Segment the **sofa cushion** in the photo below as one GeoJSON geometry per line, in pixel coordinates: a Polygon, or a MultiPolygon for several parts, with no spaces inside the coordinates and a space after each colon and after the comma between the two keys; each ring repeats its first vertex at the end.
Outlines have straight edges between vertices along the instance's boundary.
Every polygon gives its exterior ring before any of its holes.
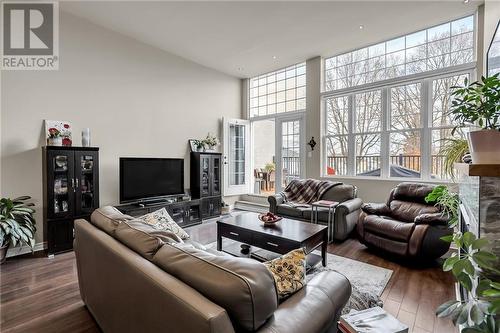
{"type": "Polygon", "coordinates": [[[335,186],[334,186],[329,189],[322,195],[321,200],[328,200],[333,201],[342,202],[356,198],[357,194],[357,190],[355,186],[348,184],[340,184],[335,186]]]}
{"type": "Polygon", "coordinates": [[[310,205],[302,204],[298,207],[296,207],[292,204],[286,203],[282,204],[277,205],[277,214],[280,215],[293,217],[304,218],[304,213],[305,211],[309,211],[311,210],[310,205]],[[304,205],[303,207],[301,206],[304,205]]]}
{"type": "Polygon", "coordinates": [[[305,283],[306,269],[306,254],[303,248],[293,250],[282,256],[264,263],[267,268],[271,273],[274,279],[279,299],[284,299],[288,297],[304,287],[305,283]]]}
{"type": "Polygon", "coordinates": [[[436,213],[440,211],[438,208],[432,205],[396,200],[390,201],[391,216],[396,219],[407,222],[414,222],[416,217],[422,214],[436,213]]]}
{"type": "Polygon", "coordinates": [[[95,226],[112,236],[114,235],[115,230],[122,221],[126,221],[134,219],[131,216],[123,214],[119,210],[112,206],[105,206],[95,210],[91,215],[90,222],[95,226]]]}
{"type": "Polygon", "coordinates": [[[151,260],[160,247],[165,243],[183,242],[180,238],[171,232],[162,231],[158,230],[138,219],[133,220],[124,221],[118,225],[115,231],[115,238],[145,258],[151,260]]]}
{"type": "Polygon", "coordinates": [[[156,229],[171,232],[179,237],[184,240],[189,238],[189,235],[174,221],[165,208],[164,207],[151,213],[142,216],[139,218],[149,225],[156,229]]]}
{"type": "Polygon", "coordinates": [[[425,198],[435,187],[435,185],[416,183],[400,183],[393,191],[392,195],[393,199],[398,200],[413,202],[417,202],[425,204],[425,198]]]}
{"type": "Polygon", "coordinates": [[[218,256],[181,244],[171,245],[166,243],[156,254],[153,259],[153,263],[197,290],[212,301],[226,309],[234,325],[243,329],[253,331],[258,329],[274,312],[277,308],[277,296],[273,277],[263,264],[252,259],[240,258],[229,256],[218,256]]]}
{"type": "Polygon", "coordinates": [[[389,218],[376,215],[368,215],[362,222],[366,231],[383,236],[390,239],[396,240],[403,241],[407,242],[410,238],[414,228],[414,223],[410,223],[400,222],[389,218]]]}

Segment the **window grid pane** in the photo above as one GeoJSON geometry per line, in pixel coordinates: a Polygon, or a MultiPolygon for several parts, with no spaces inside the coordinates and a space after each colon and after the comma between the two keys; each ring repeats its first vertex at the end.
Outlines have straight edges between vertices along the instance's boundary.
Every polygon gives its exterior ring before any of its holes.
{"type": "Polygon", "coordinates": [[[304,110],[306,106],[306,93],[305,89],[306,83],[306,67],[305,63],[300,63],[283,69],[256,77],[250,79],[250,108],[249,117],[263,116],[278,113],[304,110]]]}
{"type": "Polygon", "coordinates": [[[329,91],[347,88],[378,81],[453,66],[474,62],[474,15],[460,19],[427,29],[371,46],[325,59],[325,91],[329,91]]]}

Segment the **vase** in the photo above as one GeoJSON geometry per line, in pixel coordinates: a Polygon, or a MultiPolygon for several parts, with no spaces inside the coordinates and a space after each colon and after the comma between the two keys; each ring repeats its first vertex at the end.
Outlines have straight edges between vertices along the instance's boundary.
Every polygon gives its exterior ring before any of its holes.
{"type": "Polygon", "coordinates": [[[3,264],[6,260],[6,256],[9,245],[9,242],[1,247],[0,248],[0,264],[3,264]]]}
{"type": "Polygon", "coordinates": [[[468,140],[471,157],[474,164],[500,164],[500,131],[496,130],[491,130],[486,130],[472,131],[468,133],[468,140]]]}
{"type": "Polygon", "coordinates": [[[52,138],[48,138],[48,145],[51,146],[62,146],[62,137],[56,137],[52,138]]]}
{"type": "Polygon", "coordinates": [[[90,130],[89,128],[86,128],[82,130],[82,146],[85,147],[90,147],[91,143],[91,139],[90,130]]]}

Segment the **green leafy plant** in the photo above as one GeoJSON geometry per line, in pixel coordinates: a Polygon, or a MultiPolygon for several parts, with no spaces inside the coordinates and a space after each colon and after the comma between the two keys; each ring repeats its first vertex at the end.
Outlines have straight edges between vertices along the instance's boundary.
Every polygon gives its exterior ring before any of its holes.
{"type": "Polygon", "coordinates": [[[267,172],[275,171],[276,168],[275,163],[271,162],[269,163],[267,163],[264,168],[267,172]]]}
{"type": "Polygon", "coordinates": [[[33,216],[35,210],[30,207],[35,206],[31,203],[24,203],[31,198],[28,196],[23,196],[14,199],[6,198],[0,199],[0,246],[9,245],[16,246],[19,244],[27,244],[33,249],[35,242],[36,222],[33,216]]]}
{"type": "Polygon", "coordinates": [[[458,138],[446,138],[442,140],[443,142],[440,149],[440,155],[444,157],[443,166],[444,170],[451,179],[455,179],[455,171],[454,164],[462,161],[462,157],[468,153],[469,151],[468,143],[466,139],[458,138]]]}
{"type": "Polygon", "coordinates": [[[450,112],[453,116],[458,125],[453,129],[452,134],[460,127],[472,126],[479,125],[482,129],[500,130],[500,125],[499,121],[500,115],[500,84],[499,73],[489,77],[481,77],[480,81],[473,82],[469,84],[467,78],[464,81],[464,86],[454,86],[451,93],[453,100],[450,108],[450,112]]]}
{"type": "Polygon", "coordinates": [[[492,253],[485,250],[489,245],[487,240],[482,238],[476,239],[473,233],[468,232],[464,233],[456,232],[453,236],[443,237],[445,240],[453,242],[457,247],[462,249],[459,254],[455,253],[443,263],[443,271],[451,271],[457,280],[469,293],[469,298],[465,301],[449,301],[439,306],[436,311],[437,317],[450,317],[455,325],[462,325],[461,333],[497,333],[500,328],[498,318],[500,311],[500,283],[484,277],[484,272],[493,272],[497,274],[500,272],[495,266],[498,265],[498,257],[492,253]]]}
{"type": "Polygon", "coordinates": [[[449,191],[448,187],[443,185],[439,185],[434,188],[433,191],[426,196],[425,201],[428,203],[433,203],[440,208],[442,214],[448,217],[449,221],[448,223],[450,227],[455,227],[458,222],[458,215],[459,201],[458,194],[449,191]]]}
{"type": "Polygon", "coordinates": [[[218,139],[214,136],[213,136],[209,133],[208,133],[206,138],[202,141],[209,147],[214,147],[219,144],[219,143],[218,139]]]}
{"type": "MultiPolygon", "coordinates": [[[[492,253],[486,250],[489,246],[488,240],[475,237],[471,232],[462,233],[456,230],[453,235],[442,237],[442,241],[453,242],[461,252],[456,252],[443,263],[443,271],[451,271],[456,279],[468,292],[470,298],[461,301],[453,300],[440,305],[435,312],[438,317],[450,317],[455,325],[461,325],[461,333],[497,333],[500,328],[498,317],[500,310],[500,283],[485,277],[489,275],[500,273],[498,269],[498,257],[492,253]]],[[[450,226],[455,226],[458,221],[458,198],[456,194],[449,191],[446,186],[438,186],[425,198],[426,202],[433,202],[441,207],[444,213],[450,216],[450,226]]]]}

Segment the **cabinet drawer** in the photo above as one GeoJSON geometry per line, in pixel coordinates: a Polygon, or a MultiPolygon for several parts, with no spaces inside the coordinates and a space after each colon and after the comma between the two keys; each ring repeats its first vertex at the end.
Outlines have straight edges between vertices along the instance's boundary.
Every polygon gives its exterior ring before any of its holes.
{"type": "Polygon", "coordinates": [[[240,229],[227,228],[223,226],[222,227],[218,227],[220,228],[219,232],[222,237],[228,238],[241,242],[246,243],[250,243],[252,239],[252,234],[248,231],[240,229]]]}
{"type": "Polygon", "coordinates": [[[252,245],[270,251],[282,254],[285,254],[291,251],[300,247],[299,243],[293,241],[281,239],[280,238],[268,237],[254,233],[252,241],[252,245]]]}

